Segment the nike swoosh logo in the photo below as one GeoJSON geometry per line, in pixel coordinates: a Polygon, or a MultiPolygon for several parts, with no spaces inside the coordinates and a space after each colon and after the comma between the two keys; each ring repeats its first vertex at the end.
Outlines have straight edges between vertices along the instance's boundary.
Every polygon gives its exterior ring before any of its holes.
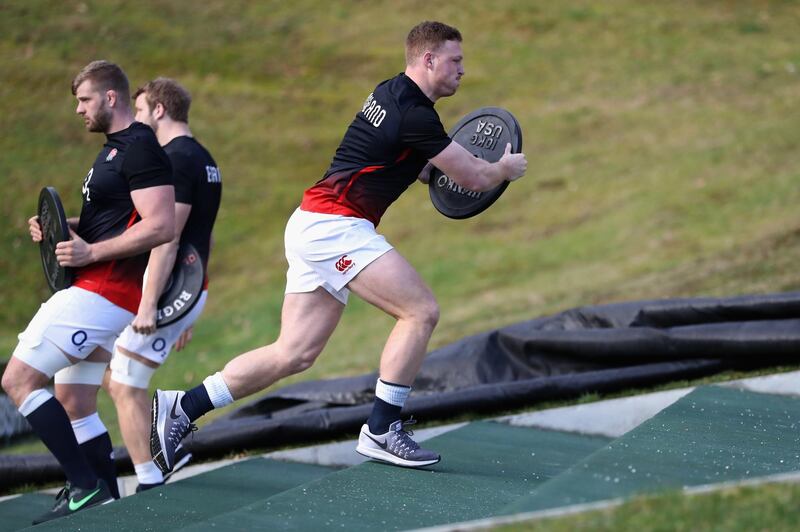
{"type": "Polygon", "coordinates": [[[372,438],[369,434],[365,434],[368,438],[377,444],[380,448],[385,450],[387,447],[387,443],[385,439],[382,443],[374,438],[372,438]]]}
{"type": "Polygon", "coordinates": [[[178,397],[176,394],[176,397],[172,407],[170,415],[171,419],[178,419],[180,416],[176,414],[176,408],[178,401],[178,397]]]}
{"type": "Polygon", "coordinates": [[[100,491],[99,487],[91,493],[80,500],[76,502],[72,497],[70,500],[68,506],[70,511],[76,511],[83,507],[86,503],[100,491]]]}

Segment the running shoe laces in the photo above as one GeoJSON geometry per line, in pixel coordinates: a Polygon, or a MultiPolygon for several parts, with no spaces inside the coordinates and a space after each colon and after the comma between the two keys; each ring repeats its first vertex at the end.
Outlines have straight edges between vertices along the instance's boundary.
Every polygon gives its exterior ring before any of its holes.
{"type": "Polygon", "coordinates": [[[389,450],[395,454],[405,458],[417,451],[421,447],[410,437],[414,434],[412,430],[407,430],[406,427],[416,424],[416,420],[412,417],[405,421],[398,421],[392,424],[390,428],[394,433],[394,437],[389,445],[389,450]]]}
{"type": "Polygon", "coordinates": [[[68,480],[65,485],[57,494],[55,498],[55,506],[58,506],[61,501],[69,498],[70,496],[71,485],[68,480]]]}
{"type": "Polygon", "coordinates": [[[172,448],[177,448],[181,442],[189,433],[197,430],[197,426],[193,423],[189,422],[185,416],[181,416],[181,419],[177,421],[170,426],[169,434],[167,436],[167,441],[171,444],[172,448]]]}

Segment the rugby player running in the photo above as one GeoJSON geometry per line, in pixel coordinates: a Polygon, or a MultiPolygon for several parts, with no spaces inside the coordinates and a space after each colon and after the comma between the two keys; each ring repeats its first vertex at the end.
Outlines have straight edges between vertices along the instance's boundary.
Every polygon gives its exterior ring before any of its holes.
{"type": "Polygon", "coordinates": [[[499,161],[492,163],[477,158],[447,136],[433,103],[456,92],[464,73],[460,31],[443,23],[426,21],[413,28],[406,38],[406,71],[376,86],[348,128],[324,177],[305,192],[300,206],[288,220],[285,235],[286,256],[289,264],[280,333],[276,342],[239,355],[197,387],[186,391],[156,391],[153,401],[154,417],[151,435],[155,462],[166,472],[172,467],[176,447],[193,427],[193,421],[209,411],[259,391],[285,377],[308,369],[323,349],[341,317],[350,291],[397,319],[382,352],[373,410],[361,431],[356,451],[371,458],[406,467],[423,467],[440,461],[439,454],[419,447],[405,428],[411,423],[401,420],[401,411],[425,355],[428,342],[440,315],[435,297],[415,270],[375,229],[386,209],[418,178],[424,180],[424,169],[429,162],[465,188],[483,192],[524,175],[528,164],[524,155],[510,153],[510,143],[499,161]]]}
{"type": "MultiPolygon", "coordinates": [[[[82,117],[88,131],[106,134],[106,142],[83,180],[81,216],[69,219],[71,239],[57,244],[55,254],[59,265],[75,268],[75,280],[71,287],[58,291],[43,304],[23,332],[2,377],[2,387],[59,462],[68,481],[57,497],[53,508],[34,520],[34,524],[61,517],[119,497],[110,437],[97,413],[96,398],[116,338],[133,318],[139,304],[143,274],[149,250],[174,238],[174,193],[170,162],[150,128],[133,120],[127,76],[116,64],[97,60],[84,67],[72,82],[72,92],[77,99],[76,113],[82,117]],[[56,398],[44,388],[55,374],[56,398]]],[[[29,219],[29,229],[33,242],[40,242],[44,236],[37,216],[29,219]]]]}
{"type": "MultiPolygon", "coordinates": [[[[175,238],[151,251],[142,296],[135,319],[123,332],[117,341],[110,367],[109,391],[116,405],[121,433],[132,460],[138,481],[137,492],[163,484],[166,478],[152,460],[148,435],[151,414],[148,387],[153,374],[166,360],[174,344],[189,331],[202,312],[207,298],[208,276],[204,281],[204,288],[199,300],[190,311],[174,322],[161,328],[156,327],[158,301],[175,263],[180,244],[187,242],[194,246],[207,270],[213,227],[220,204],[222,191],[221,174],[212,156],[192,135],[188,122],[191,99],[189,92],[173,79],[156,78],[134,92],[135,119],[151,127],[172,163],[175,191],[175,238]]],[[[177,451],[176,462],[180,468],[191,456],[181,445],[177,451]]]]}

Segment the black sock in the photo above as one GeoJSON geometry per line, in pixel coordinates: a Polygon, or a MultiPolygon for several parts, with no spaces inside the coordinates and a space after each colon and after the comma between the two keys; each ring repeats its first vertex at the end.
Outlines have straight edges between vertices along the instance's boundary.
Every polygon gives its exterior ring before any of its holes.
{"type": "Polygon", "coordinates": [[[107,484],[114,498],[119,500],[120,496],[118,486],[116,468],[114,460],[112,443],[108,432],[105,432],[81,444],[80,448],[94,472],[98,477],[103,479],[107,484]]]}
{"type": "Polygon", "coordinates": [[[181,400],[181,407],[189,418],[190,421],[194,421],[206,413],[214,409],[212,402],[203,383],[187,391],[181,400]]]}
{"type": "Polygon", "coordinates": [[[400,418],[402,407],[390,404],[377,397],[376,396],[373,409],[367,422],[370,432],[374,434],[383,434],[389,431],[389,426],[400,418]]]}
{"type": "Polygon", "coordinates": [[[85,458],[79,447],[67,414],[60,402],[52,396],[26,417],[33,430],[56,458],[64,470],[65,475],[72,485],[86,489],[93,489],[97,483],[97,478],[85,458]]]}

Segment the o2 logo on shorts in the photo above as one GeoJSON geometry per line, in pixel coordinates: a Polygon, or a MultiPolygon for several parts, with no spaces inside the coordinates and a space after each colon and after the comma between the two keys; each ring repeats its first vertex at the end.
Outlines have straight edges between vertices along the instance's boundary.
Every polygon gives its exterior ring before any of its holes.
{"type": "Polygon", "coordinates": [[[86,332],[82,330],[78,330],[72,334],[71,340],[73,344],[79,348],[78,350],[81,351],[87,346],[84,345],[88,338],[88,336],[86,332]]]}
{"type": "Polygon", "coordinates": [[[343,255],[335,264],[336,270],[343,274],[345,274],[354,267],[354,262],[351,258],[350,260],[347,255],[343,255]]]}
{"type": "Polygon", "coordinates": [[[164,352],[166,345],[166,341],[162,338],[159,337],[154,340],[151,345],[152,349],[156,352],[160,352],[162,359],[166,353],[164,352]]]}
{"type": "Polygon", "coordinates": [[[163,358],[167,355],[166,349],[167,345],[167,341],[162,338],[156,338],[150,346],[154,349],[152,350],[157,353],[163,358]]]}

